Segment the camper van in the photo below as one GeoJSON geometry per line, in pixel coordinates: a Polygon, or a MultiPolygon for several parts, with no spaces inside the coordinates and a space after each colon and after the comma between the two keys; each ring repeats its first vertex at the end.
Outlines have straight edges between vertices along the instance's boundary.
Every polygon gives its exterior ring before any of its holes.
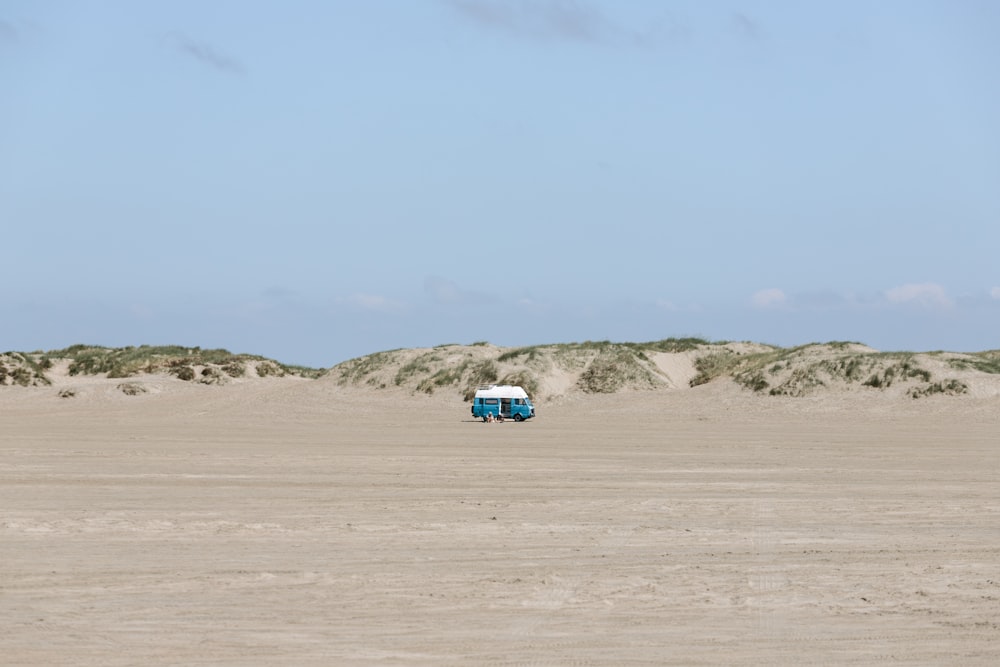
{"type": "Polygon", "coordinates": [[[521,386],[498,385],[482,385],[476,391],[471,410],[473,417],[481,418],[485,423],[489,418],[512,419],[519,422],[535,416],[535,410],[525,390],[521,386]]]}

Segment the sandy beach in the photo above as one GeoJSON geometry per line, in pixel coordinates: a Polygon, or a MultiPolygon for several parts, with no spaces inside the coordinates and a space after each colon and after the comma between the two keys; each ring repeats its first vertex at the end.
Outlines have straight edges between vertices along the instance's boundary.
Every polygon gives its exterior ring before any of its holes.
{"type": "Polygon", "coordinates": [[[126,396],[108,379],[79,380],[74,398],[59,398],[56,386],[0,390],[0,660],[7,665],[520,665],[995,664],[1000,648],[1000,418],[996,396],[938,397],[917,401],[870,393],[796,398],[754,396],[722,383],[685,391],[628,391],[609,396],[571,396],[539,404],[536,420],[483,425],[455,395],[345,388],[327,380],[273,379],[211,387],[153,376],[144,395],[126,396]]]}

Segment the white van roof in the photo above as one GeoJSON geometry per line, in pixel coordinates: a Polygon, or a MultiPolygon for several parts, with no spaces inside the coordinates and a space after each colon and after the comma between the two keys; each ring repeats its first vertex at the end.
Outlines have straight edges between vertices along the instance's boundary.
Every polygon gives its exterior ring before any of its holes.
{"type": "Polygon", "coordinates": [[[528,395],[523,388],[519,386],[503,385],[482,385],[477,390],[475,396],[478,398],[518,398],[527,399],[528,395]]]}

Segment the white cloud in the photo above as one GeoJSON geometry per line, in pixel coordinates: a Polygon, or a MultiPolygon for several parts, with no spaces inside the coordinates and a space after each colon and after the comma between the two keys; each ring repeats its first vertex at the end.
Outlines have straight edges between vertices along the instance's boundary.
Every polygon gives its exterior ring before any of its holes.
{"type": "Polygon", "coordinates": [[[757,291],[751,298],[751,302],[754,307],[761,308],[771,308],[780,307],[787,304],[788,298],[783,290],[775,288],[770,288],[757,291]]]}
{"type": "Polygon", "coordinates": [[[348,297],[342,301],[359,308],[366,310],[377,312],[397,312],[404,309],[404,304],[393,300],[383,296],[370,294],[358,293],[348,297]]]}
{"type": "Polygon", "coordinates": [[[1000,287],[993,287],[990,292],[990,294],[992,298],[1000,300],[1000,287]]]}
{"type": "Polygon", "coordinates": [[[917,284],[906,284],[887,290],[884,295],[891,303],[906,304],[914,304],[929,307],[949,307],[953,304],[943,287],[934,283],[921,283],[917,284]]]}
{"type": "Polygon", "coordinates": [[[463,305],[486,304],[494,303],[498,300],[495,296],[479,292],[466,290],[453,281],[434,275],[427,275],[424,281],[425,292],[432,301],[439,304],[463,305]]]}
{"type": "Polygon", "coordinates": [[[450,303],[461,302],[464,297],[464,292],[456,283],[442,277],[429,275],[425,277],[424,284],[425,291],[432,300],[438,303],[450,303]]]}

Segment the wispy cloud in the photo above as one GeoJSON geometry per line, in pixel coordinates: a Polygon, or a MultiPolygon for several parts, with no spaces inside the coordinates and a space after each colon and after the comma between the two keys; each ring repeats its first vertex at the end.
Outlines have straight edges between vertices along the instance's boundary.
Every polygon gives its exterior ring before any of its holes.
{"type": "Polygon", "coordinates": [[[669,300],[663,299],[659,299],[655,301],[655,306],[660,309],[673,312],[680,310],[678,306],[673,302],[669,300]]]}
{"type": "Polygon", "coordinates": [[[490,0],[445,0],[447,4],[468,20],[493,29],[524,37],[585,42],[595,42],[602,41],[615,31],[615,26],[597,10],[584,2],[569,2],[556,0],[521,2],[490,0]]]}
{"type": "Polygon", "coordinates": [[[0,42],[15,42],[18,38],[18,29],[11,23],[0,18],[0,42]]]}
{"type": "Polygon", "coordinates": [[[990,294],[992,298],[1000,300],[1000,287],[994,287],[990,290],[990,294]]]}
{"type": "Polygon", "coordinates": [[[775,308],[785,306],[788,302],[788,297],[783,290],[776,288],[761,289],[751,296],[751,304],[757,308],[775,308]]]}
{"type": "Polygon", "coordinates": [[[405,311],[406,307],[404,303],[379,295],[368,294],[364,293],[356,293],[339,301],[363,310],[384,313],[393,313],[405,311]]]}
{"type": "Polygon", "coordinates": [[[425,292],[432,301],[439,304],[451,304],[455,305],[472,304],[487,304],[497,302],[496,297],[488,294],[463,289],[457,283],[439,276],[429,275],[425,278],[424,285],[425,292]]]}
{"type": "Polygon", "coordinates": [[[920,283],[918,284],[905,284],[885,291],[885,297],[890,303],[899,304],[912,304],[921,306],[942,308],[951,307],[953,303],[942,286],[935,283],[920,283]]]}
{"type": "Polygon", "coordinates": [[[608,16],[591,3],[580,0],[440,0],[455,11],[457,15],[471,23],[522,39],[556,42],[625,45],[643,47],[665,42],[682,41],[689,37],[690,31],[685,23],[669,12],[652,18],[644,26],[632,27],[621,24],[608,16]]]}
{"type": "Polygon", "coordinates": [[[178,50],[205,65],[220,71],[231,74],[243,74],[246,70],[241,62],[218,51],[208,43],[193,39],[183,33],[177,32],[172,34],[173,42],[178,50]]]}
{"type": "Polygon", "coordinates": [[[756,40],[762,35],[758,22],[748,15],[742,12],[735,12],[732,17],[732,24],[738,34],[747,39],[756,40]]]}
{"type": "MultiPolygon", "coordinates": [[[[830,291],[822,291],[791,293],[779,288],[762,289],[752,294],[749,301],[751,306],[758,309],[778,309],[800,311],[869,310],[903,305],[930,308],[955,308],[956,303],[939,284],[929,282],[905,284],[885,290],[879,294],[859,295],[851,293],[843,294],[830,291]]],[[[992,298],[1000,300],[1000,287],[993,287],[990,293],[992,298]]]]}
{"type": "MultiPolygon", "coordinates": [[[[613,9],[605,13],[596,3],[585,0],[438,0],[454,11],[456,15],[469,23],[523,40],[584,44],[645,49],[689,43],[696,31],[689,17],[682,12],[673,11],[669,3],[652,4],[655,13],[630,24],[613,17],[613,9]]],[[[745,12],[735,12],[728,15],[730,32],[741,40],[756,41],[767,36],[758,19],[745,12]]],[[[608,8],[615,8],[614,3],[603,3],[608,8]]]]}

